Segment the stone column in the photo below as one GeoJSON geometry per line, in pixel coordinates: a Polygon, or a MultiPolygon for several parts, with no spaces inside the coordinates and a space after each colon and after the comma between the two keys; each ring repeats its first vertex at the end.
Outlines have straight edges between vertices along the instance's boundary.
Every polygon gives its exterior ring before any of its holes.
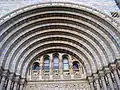
{"type": "Polygon", "coordinates": [[[28,73],[29,77],[29,81],[30,80],[32,79],[31,75],[32,77],[32,66],[28,69],[29,71],[29,75],[28,73]]]}
{"type": "Polygon", "coordinates": [[[70,65],[69,69],[70,67],[70,72],[71,78],[74,78],[73,66],[72,62],[72,58],[69,54],[69,67],[70,65]]]}
{"type": "Polygon", "coordinates": [[[90,85],[91,90],[94,90],[94,85],[93,84],[94,80],[93,82],[93,77],[88,76],[87,78],[90,85]]]}
{"type": "Polygon", "coordinates": [[[49,75],[50,73],[50,79],[54,78],[53,77],[53,54],[50,54],[50,64],[49,69],[50,67],[49,75]]]}
{"type": "Polygon", "coordinates": [[[116,59],[115,62],[116,65],[119,70],[120,70],[120,58],[118,59],[116,59]]]}
{"type": "Polygon", "coordinates": [[[41,80],[42,79],[43,71],[43,56],[41,56],[40,61],[40,70],[39,79],[41,80]]]}
{"type": "Polygon", "coordinates": [[[3,76],[1,80],[0,89],[1,90],[3,90],[6,79],[6,76],[3,76]]]}
{"type": "Polygon", "coordinates": [[[116,64],[111,64],[110,67],[112,71],[116,81],[118,86],[118,89],[120,89],[120,81],[117,71],[116,64]]]}
{"type": "Polygon", "coordinates": [[[62,55],[63,54],[59,53],[59,59],[60,63],[59,61],[59,67],[60,75],[64,74],[63,73],[63,60],[62,55]]]}
{"type": "Polygon", "coordinates": [[[14,82],[13,90],[17,90],[18,89],[19,90],[18,87],[19,82],[20,78],[19,76],[16,76],[14,82]]]}
{"type": "Polygon", "coordinates": [[[53,71],[53,56],[54,55],[50,54],[50,75],[52,75],[53,71]]]}
{"type": "Polygon", "coordinates": [[[62,58],[63,54],[59,53],[59,70],[60,78],[63,79],[63,56],[62,58]]]}
{"type": "Polygon", "coordinates": [[[23,90],[23,89],[25,82],[25,78],[22,78],[20,81],[20,86],[19,90],[23,90]]]}
{"type": "Polygon", "coordinates": [[[117,69],[119,77],[120,79],[120,59],[116,59],[115,62],[117,69]]]}
{"type": "Polygon", "coordinates": [[[120,70],[118,68],[117,71],[118,69],[118,75],[120,79],[120,70]]]}
{"type": "Polygon", "coordinates": [[[0,67],[0,82],[1,84],[2,75],[3,69],[4,68],[0,67]]]}
{"type": "Polygon", "coordinates": [[[96,88],[97,90],[101,90],[100,87],[98,74],[93,74],[94,79],[96,86],[96,88]]]}
{"type": "Polygon", "coordinates": [[[107,90],[106,82],[105,81],[105,77],[103,76],[105,76],[103,71],[100,71],[98,72],[101,79],[102,83],[103,90],[107,90]]]}
{"type": "Polygon", "coordinates": [[[9,80],[7,85],[7,89],[5,90],[10,90],[12,82],[13,82],[14,74],[15,73],[11,73],[9,76],[9,80]]]}
{"type": "Polygon", "coordinates": [[[7,78],[8,72],[8,70],[4,70],[6,71],[3,71],[2,77],[0,85],[0,90],[4,90],[5,83],[7,78]]]}
{"type": "Polygon", "coordinates": [[[110,89],[111,90],[115,90],[114,87],[111,75],[110,74],[111,72],[109,68],[107,66],[105,69],[104,67],[105,74],[107,77],[109,83],[110,89]]]}

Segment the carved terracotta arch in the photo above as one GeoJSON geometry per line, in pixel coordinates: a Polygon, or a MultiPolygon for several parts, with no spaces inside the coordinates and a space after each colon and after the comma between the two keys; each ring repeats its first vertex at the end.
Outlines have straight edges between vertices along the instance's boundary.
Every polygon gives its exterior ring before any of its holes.
{"type": "Polygon", "coordinates": [[[120,55],[120,24],[115,21],[110,17],[92,8],[86,6],[69,3],[56,3],[52,2],[54,3],[49,3],[37,4],[25,7],[14,11],[5,16],[0,19],[0,48],[1,52],[0,57],[0,66],[4,69],[9,71],[10,72],[20,76],[25,79],[27,70],[32,60],[33,61],[40,53],[40,55],[44,54],[44,52],[51,50],[67,51],[68,53],[76,55],[83,64],[86,70],[87,76],[89,76],[95,73],[103,68],[108,66],[110,63],[114,63],[116,59],[119,59],[120,55]]]}

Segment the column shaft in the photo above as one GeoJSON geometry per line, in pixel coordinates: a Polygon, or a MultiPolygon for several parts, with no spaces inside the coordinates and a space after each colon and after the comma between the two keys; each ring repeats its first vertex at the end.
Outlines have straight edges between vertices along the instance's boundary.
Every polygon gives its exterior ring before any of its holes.
{"type": "Polygon", "coordinates": [[[7,77],[3,76],[1,82],[0,86],[0,90],[3,90],[5,84],[6,78],[7,77]]]}
{"type": "Polygon", "coordinates": [[[97,90],[101,90],[100,87],[98,79],[95,80],[97,90]]]}
{"type": "Polygon", "coordinates": [[[16,76],[14,80],[13,90],[17,90],[18,89],[19,90],[20,76],[16,76]]]}
{"type": "Polygon", "coordinates": [[[120,80],[118,75],[117,70],[116,64],[110,64],[110,67],[112,71],[115,78],[116,83],[117,81],[118,89],[120,89],[120,80]]]}
{"type": "Polygon", "coordinates": [[[22,85],[21,83],[20,88],[19,90],[23,90],[23,83],[22,85]]]}
{"type": "Polygon", "coordinates": [[[102,82],[102,84],[103,90],[107,90],[107,88],[104,76],[105,76],[103,71],[101,71],[103,70],[99,71],[99,75],[102,82]]]}
{"type": "Polygon", "coordinates": [[[19,85],[20,84],[19,90],[23,90],[23,88],[25,84],[25,78],[21,78],[20,81],[19,85]]]}
{"type": "Polygon", "coordinates": [[[42,78],[43,72],[43,55],[40,59],[40,67],[39,76],[39,80],[43,79],[42,78]]]}
{"type": "Polygon", "coordinates": [[[63,67],[62,58],[62,54],[60,52],[59,57],[59,62],[60,60],[59,67],[60,75],[64,74],[63,73],[62,65],[63,67]]]}
{"type": "Polygon", "coordinates": [[[113,73],[117,83],[119,90],[120,88],[120,79],[119,78],[116,70],[113,70],[113,73]]]}
{"type": "Polygon", "coordinates": [[[5,90],[10,90],[11,85],[12,81],[10,78],[7,85],[7,89],[5,90]]]}
{"type": "Polygon", "coordinates": [[[98,81],[99,78],[97,74],[92,75],[94,76],[95,83],[96,85],[96,89],[98,90],[102,90],[100,88],[99,79],[98,81]]]}
{"type": "Polygon", "coordinates": [[[111,78],[110,73],[109,72],[107,75],[109,83],[111,90],[114,90],[113,82],[111,78]]]}
{"type": "Polygon", "coordinates": [[[17,90],[18,84],[19,83],[15,81],[14,85],[13,90],[17,90]]]}
{"type": "Polygon", "coordinates": [[[93,77],[89,77],[91,76],[87,77],[88,79],[88,81],[90,85],[91,90],[94,90],[93,79],[93,77]]]}
{"type": "Polygon", "coordinates": [[[71,78],[74,78],[74,75],[72,63],[72,58],[69,54],[69,59],[70,71],[71,78]]]}
{"type": "Polygon", "coordinates": [[[49,66],[50,70],[49,73],[50,71],[50,75],[54,74],[53,73],[53,56],[54,55],[50,54],[50,68],[49,66]]]}
{"type": "Polygon", "coordinates": [[[93,82],[90,82],[90,86],[91,90],[94,90],[93,82]]]}
{"type": "Polygon", "coordinates": [[[10,73],[9,76],[9,78],[6,90],[10,90],[13,80],[14,76],[14,73],[10,73]]]}
{"type": "Polygon", "coordinates": [[[104,77],[101,77],[102,84],[103,86],[103,90],[107,90],[107,87],[105,82],[104,77]]]}
{"type": "Polygon", "coordinates": [[[118,68],[118,74],[120,79],[120,70],[118,68]]]}

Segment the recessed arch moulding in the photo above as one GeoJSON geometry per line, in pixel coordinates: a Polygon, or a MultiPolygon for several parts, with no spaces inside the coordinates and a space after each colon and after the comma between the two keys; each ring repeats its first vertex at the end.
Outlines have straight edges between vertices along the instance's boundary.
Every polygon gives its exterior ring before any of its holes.
{"type": "Polygon", "coordinates": [[[29,67],[29,66],[34,60],[36,58],[51,51],[64,52],[73,55],[78,58],[83,65],[85,69],[86,73],[88,77],[92,77],[97,73],[102,70],[103,72],[103,69],[111,67],[115,65],[117,69],[118,68],[120,64],[119,65],[120,55],[120,24],[115,21],[110,17],[101,12],[94,9],[86,6],[68,3],[43,3],[25,7],[12,12],[8,14],[0,19],[0,61],[1,73],[0,76],[3,77],[3,74],[10,75],[10,74],[14,74],[16,77],[19,76],[19,78],[26,78],[26,73],[29,67]],[[6,73],[8,70],[7,74],[6,73]]]}

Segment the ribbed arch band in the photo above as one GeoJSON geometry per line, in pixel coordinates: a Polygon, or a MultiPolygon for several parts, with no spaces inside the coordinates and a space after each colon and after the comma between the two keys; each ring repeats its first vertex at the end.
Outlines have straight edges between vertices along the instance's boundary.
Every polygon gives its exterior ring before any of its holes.
{"type": "Polygon", "coordinates": [[[1,50],[0,57],[0,64],[4,69],[8,69],[9,71],[14,73],[14,72],[18,75],[20,75],[25,78],[26,77],[26,73],[29,66],[38,56],[43,55],[49,52],[55,52],[53,51],[61,52],[65,52],[74,55],[78,58],[85,68],[87,75],[87,76],[91,75],[106,66],[110,63],[114,63],[113,62],[120,57],[120,24],[118,23],[108,16],[94,9],[81,5],[74,4],[68,3],[56,3],[52,2],[54,3],[50,3],[38,4],[34,5],[25,7],[12,12],[5,16],[0,19],[0,52],[1,50]]]}

